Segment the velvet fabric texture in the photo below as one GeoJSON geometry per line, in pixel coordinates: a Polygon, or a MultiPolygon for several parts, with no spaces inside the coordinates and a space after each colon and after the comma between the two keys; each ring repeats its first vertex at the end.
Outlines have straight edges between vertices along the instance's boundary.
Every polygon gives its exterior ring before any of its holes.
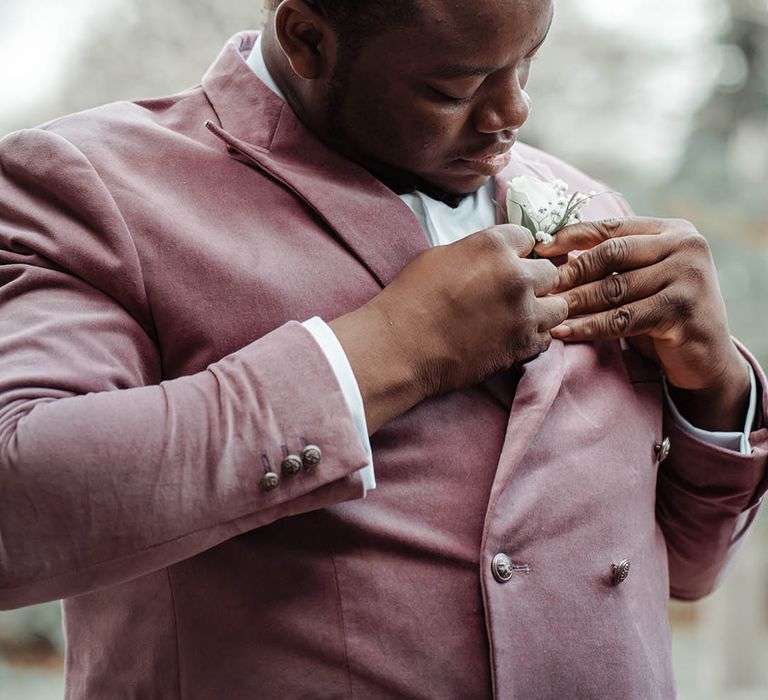
{"type": "MultiPolygon", "coordinates": [[[[200,85],[176,96],[107,106],[9,136],[0,145],[0,606],[5,609],[65,597],[67,698],[240,698],[498,698],[503,700],[619,697],[640,700],[674,697],[667,605],[669,593],[691,600],[710,592],[747,530],[764,490],[768,432],[762,427],[751,435],[753,453],[743,456],[701,443],[669,422],[657,369],[615,342],[557,343],[517,373],[502,373],[475,387],[423,402],[376,432],[372,441],[378,488],[365,498],[357,473],[367,458],[331,368],[302,321],[316,314],[329,321],[364,304],[429,244],[406,204],[366,172],[320,144],[245,65],[256,35],[244,32],[229,42],[200,85]],[[260,486],[264,473],[307,442],[321,446],[322,461],[265,493],[260,486]],[[490,564],[498,551],[508,554],[516,568],[507,584],[495,581],[490,564]],[[670,457],[659,466],[654,447],[668,434],[673,442],[670,457]],[[631,560],[627,581],[614,586],[611,565],[631,560]]],[[[586,192],[603,187],[552,157],[520,144],[499,185],[518,173],[559,178],[586,192]]],[[[595,219],[628,213],[619,197],[597,198],[587,212],[595,219]]],[[[765,375],[745,350],[764,388],[765,375]]]]}

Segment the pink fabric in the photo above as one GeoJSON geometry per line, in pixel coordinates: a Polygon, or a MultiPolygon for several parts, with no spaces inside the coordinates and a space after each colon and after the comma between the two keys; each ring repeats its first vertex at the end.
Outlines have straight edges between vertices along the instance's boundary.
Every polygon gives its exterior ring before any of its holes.
{"type": "MultiPolygon", "coordinates": [[[[65,597],[68,698],[606,698],[673,698],[667,595],[695,598],[710,591],[743,529],[738,517],[764,493],[768,430],[752,434],[753,454],[741,456],[699,443],[664,419],[658,371],[615,343],[554,345],[517,376],[506,372],[468,390],[424,402],[381,429],[372,440],[379,487],[364,500],[358,475],[366,456],[329,365],[300,321],[316,314],[330,320],[366,302],[428,244],[408,207],[367,173],[321,146],[243,62],[255,36],[246,33],[227,45],[199,88],[165,99],[115,104],[7,137],[0,148],[0,608],[65,597]],[[284,450],[297,451],[305,440],[323,448],[322,463],[266,493],[258,487],[267,465],[277,469],[284,450]],[[521,568],[506,585],[493,580],[489,562],[502,550],[521,568]],[[630,577],[620,586],[610,585],[611,564],[631,559],[630,577]],[[672,436],[672,455],[659,469],[653,447],[666,433],[672,436]]],[[[521,145],[505,178],[525,172],[562,177],[573,187],[596,190],[595,182],[551,157],[521,145]]],[[[625,213],[621,201],[604,196],[590,207],[594,218],[625,213]]]]}

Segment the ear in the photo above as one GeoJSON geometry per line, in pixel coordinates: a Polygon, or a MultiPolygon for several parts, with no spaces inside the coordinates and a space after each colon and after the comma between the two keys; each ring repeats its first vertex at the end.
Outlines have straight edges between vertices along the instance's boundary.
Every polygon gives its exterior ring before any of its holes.
{"type": "Polygon", "coordinates": [[[329,73],[335,59],[337,41],[335,32],[326,19],[310,3],[303,0],[284,0],[277,8],[275,18],[275,30],[277,39],[293,70],[299,77],[309,80],[317,79],[329,73]]]}

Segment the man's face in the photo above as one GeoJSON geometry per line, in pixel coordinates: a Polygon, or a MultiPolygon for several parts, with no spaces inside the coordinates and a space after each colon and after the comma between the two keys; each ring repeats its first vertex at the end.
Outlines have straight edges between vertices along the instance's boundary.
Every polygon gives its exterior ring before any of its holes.
{"type": "Polygon", "coordinates": [[[397,28],[373,37],[352,56],[340,55],[331,83],[325,129],[333,144],[352,158],[390,179],[416,185],[424,183],[452,195],[474,192],[507,165],[517,130],[528,118],[530,104],[525,90],[533,57],[546,36],[552,19],[552,0],[481,0],[455,3],[448,0],[423,0],[421,17],[411,26],[397,28]]]}

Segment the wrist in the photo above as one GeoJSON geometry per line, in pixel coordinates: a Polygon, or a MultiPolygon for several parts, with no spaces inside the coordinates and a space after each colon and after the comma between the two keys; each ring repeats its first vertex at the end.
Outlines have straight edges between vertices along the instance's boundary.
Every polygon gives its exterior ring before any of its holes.
{"type": "Polygon", "coordinates": [[[426,393],[421,381],[417,362],[412,353],[407,352],[391,321],[377,304],[370,302],[358,309],[334,320],[328,324],[342,345],[356,379],[363,401],[369,435],[373,434],[382,426],[426,398],[426,393]]]}
{"type": "Polygon", "coordinates": [[[746,360],[734,346],[732,353],[724,369],[702,388],[692,389],[679,388],[669,381],[668,386],[670,396],[681,415],[698,428],[712,432],[743,432],[748,408],[750,392],[749,366],[746,360]]]}

